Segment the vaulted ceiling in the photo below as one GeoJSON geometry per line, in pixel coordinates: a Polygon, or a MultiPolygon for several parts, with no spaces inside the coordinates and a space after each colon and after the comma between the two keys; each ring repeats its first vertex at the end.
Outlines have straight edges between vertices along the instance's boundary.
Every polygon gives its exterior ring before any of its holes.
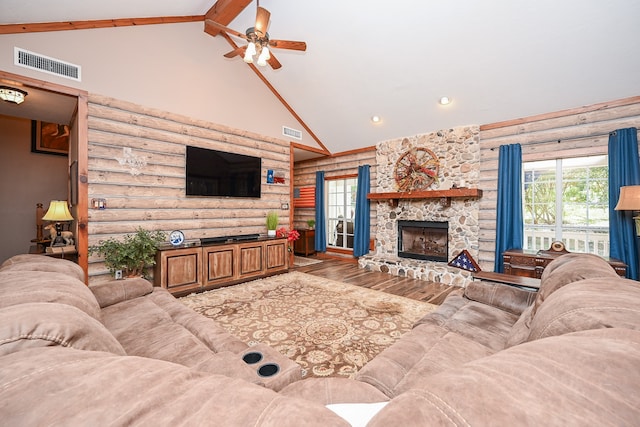
{"type": "MultiPolygon", "coordinates": [[[[306,52],[273,49],[283,68],[255,67],[255,73],[286,106],[312,138],[303,143],[334,153],[370,146],[384,140],[463,125],[492,123],[640,95],[640,24],[640,0],[528,0],[459,0],[451,1],[381,0],[359,1],[329,0],[316,1],[262,0],[259,5],[271,11],[270,35],[273,39],[304,40],[308,45],[306,52]],[[440,105],[437,100],[446,95],[453,101],[448,105],[440,105]],[[377,125],[370,121],[375,114],[382,119],[377,125]]],[[[213,20],[242,33],[255,22],[256,2],[244,0],[187,0],[176,1],[144,0],[29,0],[1,0],[0,5],[0,34],[136,25],[213,20]]],[[[227,59],[220,56],[220,67],[248,67],[241,58],[227,59]]],[[[245,42],[236,38],[227,38],[230,49],[245,42]]]]}

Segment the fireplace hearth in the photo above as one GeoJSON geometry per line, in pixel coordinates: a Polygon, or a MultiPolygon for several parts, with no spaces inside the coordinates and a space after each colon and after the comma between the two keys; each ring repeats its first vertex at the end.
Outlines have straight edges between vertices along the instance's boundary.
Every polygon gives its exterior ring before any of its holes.
{"type": "Polygon", "coordinates": [[[398,256],[402,258],[408,258],[431,261],[447,262],[448,258],[448,222],[428,221],[416,221],[400,220],[398,223],[398,256]]]}

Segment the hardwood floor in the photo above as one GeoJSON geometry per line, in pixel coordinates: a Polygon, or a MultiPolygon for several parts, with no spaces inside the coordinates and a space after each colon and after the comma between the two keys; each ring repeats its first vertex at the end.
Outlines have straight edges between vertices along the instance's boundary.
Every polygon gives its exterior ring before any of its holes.
{"type": "Polygon", "coordinates": [[[350,260],[329,259],[322,258],[322,262],[306,266],[294,267],[289,269],[341,282],[368,288],[435,304],[441,304],[444,299],[455,287],[439,283],[403,277],[399,277],[381,272],[372,272],[359,268],[357,263],[350,260]]]}

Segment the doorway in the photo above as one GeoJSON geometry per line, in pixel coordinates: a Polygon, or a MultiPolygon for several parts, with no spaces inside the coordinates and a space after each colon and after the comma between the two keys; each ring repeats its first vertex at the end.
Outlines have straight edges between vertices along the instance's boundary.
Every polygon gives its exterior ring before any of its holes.
{"type": "MultiPolygon", "coordinates": [[[[23,156],[19,164],[15,164],[16,171],[2,191],[2,198],[14,202],[7,205],[16,210],[15,202],[22,196],[44,184],[49,173],[56,174],[61,173],[67,175],[67,189],[58,190],[49,198],[46,191],[41,197],[45,200],[29,201],[29,208],[23,207],[28,214],[18,216],[10,223],[1,226],[23,229],[22,235],[10,243],[14,247],[5,247],[5,254],[28,253],[32,238],[36,238],[36,202],[42,203],[45,212],[52,198],[64,198],[71,203],[70,211],[74,219],[70,229],[75,237],[79,264],[87,275],[88,267],[88,210],[88,136],[88,97],[86,92],[81,90],[2,71],[0,71],[0,85],[19,88],[27,92],[24,103],[17,105],[0,100],[0,117],[17,119],[4,122],[13,128],[16,122],[14,140],[4,139],[5,144],[21,143],[23,156]],[[47,122],[68,125],[69,131],[69,151],[67,156],[53,161],[53,156],[47,153],[35,152],[23,153],[31,150],[31,121],[47,122]],[[36,176],[31,182],[26,178],[36,176]],[[63,173],[57,170],[64,167],[63,173]]],[[[7,146],[0,148],[7,150],[7,146]]]]}

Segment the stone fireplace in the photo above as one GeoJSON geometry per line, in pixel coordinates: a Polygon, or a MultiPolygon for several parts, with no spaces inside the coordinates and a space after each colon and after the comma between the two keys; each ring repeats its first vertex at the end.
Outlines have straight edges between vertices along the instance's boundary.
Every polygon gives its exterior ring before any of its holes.
{"type": "MultiPolygon", "coordinates": [[[[409,277],[460,286],[464,286],[472,280],[471,272],[446,265],[465,248],[478,262],[479,242],[479,200],[473,197],[451,198],[449,203],[443,203],[440,198],[410,197],[400,199],[395,203],[389,203],[385,200],[377,201],[377,227],[375,231],[375,252],[359,258],[359,266],[364,269],[387,272],[394,275],[409,277]],[[399,234],[399,228],[408,222],[415,224],[438,223],[446,230],[431,231],[423,236],[421,231],[411,228],[406,236],[399,234]],[[436,241],[442,246],[432,254],[420,253],[421,238],[425,239],[424,246],[431,248],[436,241]],[[407,248],[407,238],[410,242],[411,249],[407,248]]],[[[376,183],[372,187],[372,192],[383,193],[399,192],[394,177],[394,168],[399,157],[408,150],[415,147],[424,147],[436,153],[440,164],[437,180],[427,190],[446,190],[463,187],[478,188],[480,163],[479,126],[467,126],[378,143],[376,147],[376,183]]]]}
{"type": "Polygon", "coordinates": [[[419,259],[419,260],[447,262],[448,250],[448,221],[418,221],[398,220],[398,256],[404,258],[419,259]]]}

